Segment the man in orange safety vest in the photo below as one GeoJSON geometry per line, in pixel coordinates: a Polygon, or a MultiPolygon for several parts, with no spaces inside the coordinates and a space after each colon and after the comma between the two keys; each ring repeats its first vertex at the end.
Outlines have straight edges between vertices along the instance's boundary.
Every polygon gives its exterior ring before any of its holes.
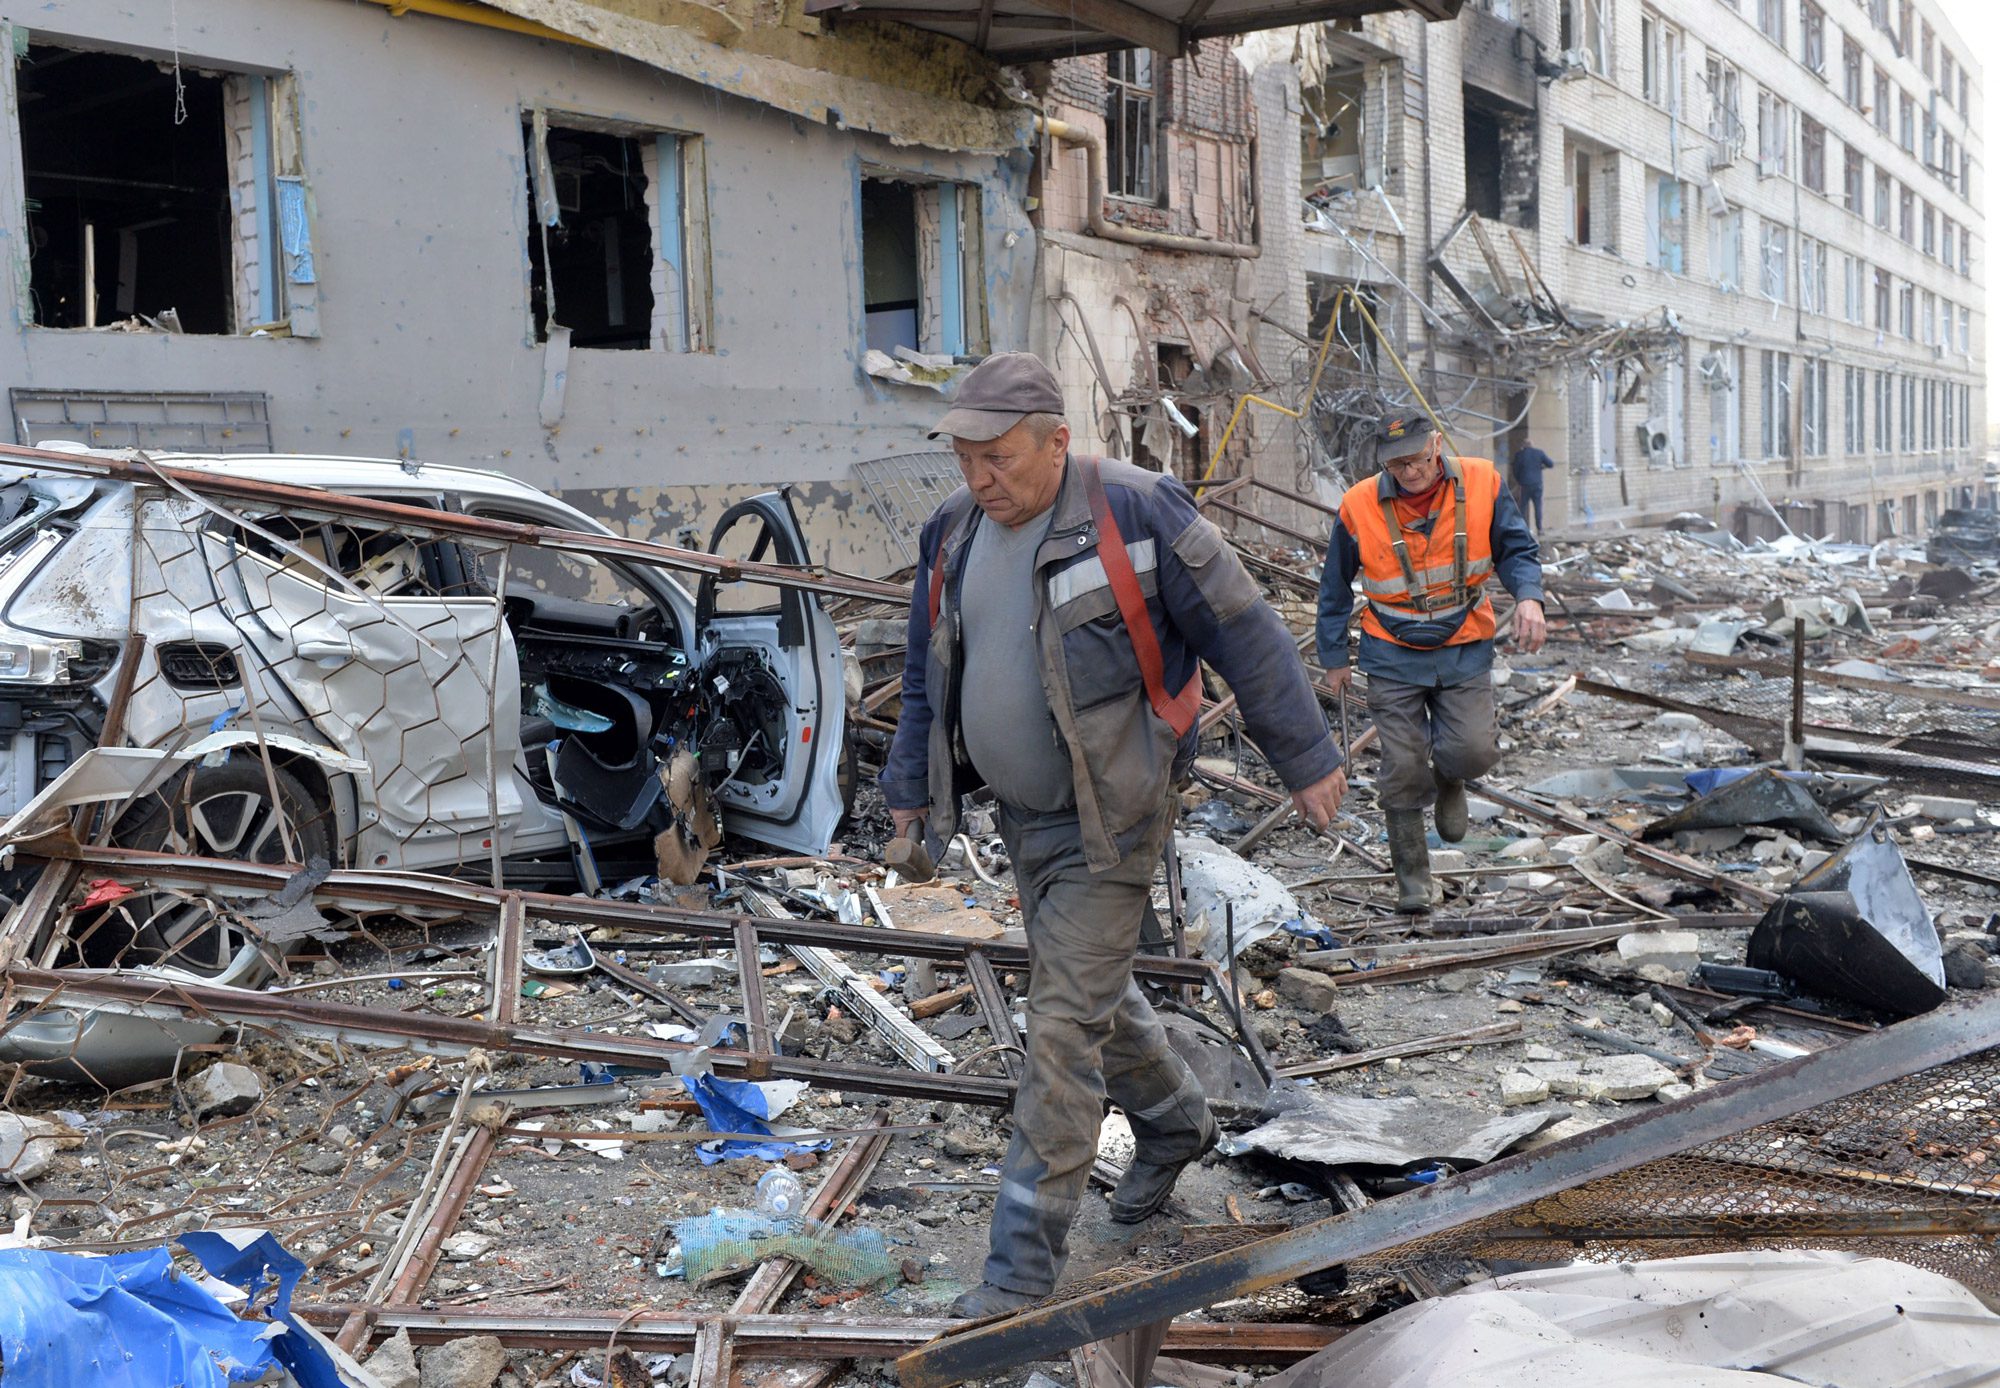
{"type": "Polygon", "coordinates": [[[1547,639],[1538,544],[1491,460],[1446,455],[1430,419],[1411,414],[1385,418],[1374,433],[1376,473],[1348,488],[1332,529],[1319,597],[1317,652],[1335,690],[1344,691],[1351,674],[1347,631],[1358,577],[1364,594],[1357,662],[1368,677],[1367,700],[1381,744],[1376,798],[1384,814],[1402,911],[1428,911],[1436,901],[1422,811],[1432,804],[1438,837],[1456,843],[1468,829],[1465,781],[1485,773],[1498,759],[1490,672],[1496,627],[1489,586],[1496,577],[1514,598],[1513,640],[1523,653],[1537,652],[1547,639]]]}

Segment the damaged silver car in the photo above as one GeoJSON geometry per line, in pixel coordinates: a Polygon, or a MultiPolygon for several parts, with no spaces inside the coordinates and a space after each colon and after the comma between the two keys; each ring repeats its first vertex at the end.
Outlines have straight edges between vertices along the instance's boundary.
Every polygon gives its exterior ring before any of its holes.
{"type": "MultiPolygon", "coordinates": [[[[0,466],[0,812],[13,839],[67,807],[116,801],[106,832],[114,845],[254,861],[487,874],[499,863],[510,886],[596,886],[645,872],[690,881],[724,829],[789,852],[823,853],[844,811],[845,700],[841,650],[830,619],[810,592],[703,578],[692,592],[660,568],[535,545],[406,532],[334,513],[220,504],[184,486],[79,477],[24,462],[0,466]]],[[[155,457],[156,463],[480,518],[605,535],[614,533],[573,507],[503,474],[385,460],[231,455],[155,457]]],[[[74,965],[178,970],[205,980],[253,986],[269,976],[270,960],[247,931],[205,907],[163,896],[120,911],[124,927],[85,931],[74,965]]],[[[804,536],[785,496],[774,492],[732,506],[715,528],[715,552],[803,564],[804,536]]]]}

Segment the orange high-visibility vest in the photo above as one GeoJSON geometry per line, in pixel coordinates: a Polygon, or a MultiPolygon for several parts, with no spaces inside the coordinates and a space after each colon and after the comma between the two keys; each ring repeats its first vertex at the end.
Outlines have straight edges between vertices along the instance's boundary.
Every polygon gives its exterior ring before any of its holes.
{"type": "Polygon", "coordinates": [[[1494,575],[1490,536],[1501,480],[1493,462],[1484,458],[1444,458],[1440,503],[1429,536],[1403,528],[1395,512],[1396,486],[1387,471],[1353,485],[1339,507],[1342,521],[1357,540],[1362,562],[1363,630],[1395,644],[1420,650],[1490,640],[1495,632],[1495,618],[1484,586],[1494,575]],[[1440,636],[1438,624],[1450,624],[1462,614],[1464,619],[1440,639],[1419,639],[1440,636]],[[1418,623],[1431,626],[1428,632],[1415,630],[1418,623]]]}

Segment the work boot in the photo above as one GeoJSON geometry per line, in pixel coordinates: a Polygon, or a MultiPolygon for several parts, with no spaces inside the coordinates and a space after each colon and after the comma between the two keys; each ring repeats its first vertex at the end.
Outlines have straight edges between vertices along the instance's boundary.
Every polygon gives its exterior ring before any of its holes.
{"type": "Polygon", "coordinates": [[[1385,810],[1385,818],[1391,861],[1398,882],[1398,911],[1428,913],[1435,902],[1422,811],[1418,809],[1385,810]]]}
{"type": "Polygon", "coordinates": [[[1217,1145],[1220,1130],[1210,1115],[1196,1151],[1187,1157],[1168,1163],[1156,1163],[1136,1155],[1110,1196],[1109,1214],[1113,1222],[1124,1224],[1140,1223],[1157,1213],[1167,1202],[1183,1169],[1217,1145]]]}
{"type": "Polygon", "coordinates": [[[1442,841],[1453,843],[1461,842],[1468,830],[1469,817],[1467,795],[1464,782],[1460,780],[1450,780],[1433,771],[1438,792],[1434,808],[1434,820],[1437,833],[1442,841]]]}
{"type": "Polygon", "coordinates": [[[946,1314],[953,1319],[984,1320],[1013,1313],[1044,1299],[1035,1294],[1012,1291],[987,1282],[981,1282],[978,1286],[959,1295],[949,1306],[946,1314]]]}

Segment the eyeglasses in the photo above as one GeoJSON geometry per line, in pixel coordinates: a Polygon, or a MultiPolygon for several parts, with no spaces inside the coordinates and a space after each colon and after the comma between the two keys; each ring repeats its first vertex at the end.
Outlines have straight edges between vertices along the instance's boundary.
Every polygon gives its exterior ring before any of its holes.
{"type": "Polygon", "coordinates": [[[1387,460],[1381,465],[1386,469],[1392,471],[1408,471],[1415,470],[1427,465],[1430,461],[1430,455],[1427,452],[1400,458],[1387,460]]]}

